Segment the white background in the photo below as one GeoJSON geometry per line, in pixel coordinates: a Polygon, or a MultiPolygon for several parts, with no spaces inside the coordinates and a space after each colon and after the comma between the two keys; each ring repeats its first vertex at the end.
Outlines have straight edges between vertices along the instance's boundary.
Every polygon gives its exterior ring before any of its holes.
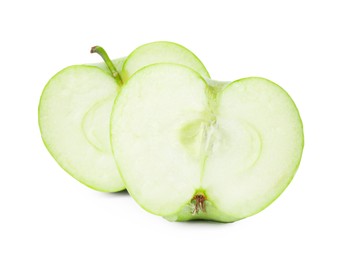
{"type": "Polygon", "coordinates": [[[341,155],[341,83],[341,9],[336,1],[198,1],[148,1],[99,1],[1,1],[0,3],[0,89],[0,153],[0,186],[0,259],[232,259],[341,259],[341,169],[340,165],[341,155]],[[62,170],[48,153],[41,140],[37,120],[37,110],[40,94],[49,78],[62,68],[72,64],[98,62],[100,57],[89,53],[90,47],[97,44],[104,46],[112,58],[128,55],[137,46],[156,40],[167,40],[177,42],[187,47],[197,54],[215,79],[232,80],[247,76],[261,76],[273,80],[288,91],[299,108],[305,128],[305,147],[301,165],[292,183],[279,199],[261,213],[233,224],[222,224],[206,222],[173,223],[143,211],[126,193],[106,194],[91,190],[77,182],[62,170]]]}

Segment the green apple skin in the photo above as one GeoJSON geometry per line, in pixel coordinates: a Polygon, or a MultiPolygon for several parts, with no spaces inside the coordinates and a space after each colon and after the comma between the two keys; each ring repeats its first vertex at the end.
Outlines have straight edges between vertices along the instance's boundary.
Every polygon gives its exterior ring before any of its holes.
{"type": "Polygon", "coordinates": [[[124,183],[130,194],[142,208],[149,212],[163,217],[171,221],[184,221],[202,219],[223,222],[233,222],[254,215],[269,206],[288,186],[295,174],[300,162],[304,146],[303,125],[296,106],[288,94],[276,84],[266,79],[254,77],[241,79],[230,83],[208,80],[189,68],[173,64],[157,64],[145,67],[134,74],[115,100],[111,121],[111,139],[114,156],[124,183]],[[203,207],[196,210],[198,203],[194,198],[200,194],[205,197],[203,207]]]}

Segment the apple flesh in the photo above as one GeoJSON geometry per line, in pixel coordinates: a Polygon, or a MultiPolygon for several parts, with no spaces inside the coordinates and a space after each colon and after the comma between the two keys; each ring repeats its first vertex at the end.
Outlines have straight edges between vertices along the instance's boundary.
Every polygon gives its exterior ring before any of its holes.
{"type": "Polygon", "coordinates": [[[107,192],[116,192],[125,188],[117,169],[111,150],[110,141],[110,116],[115,98],[122,86],[121,75],[125,75],[125,81],[142,66],[163,61],[188,65],[202,73],[208,74],[201,62],[194,54],[184,47],[170,42],[155,42],[143,46],[134,51],[128,58],[123,58],[111,61],[103,49],[97,46],[93,48],[91,52],[98,52],[106,62],[89,65],[77,65],[68,67],[59,72],[47,83],[41,97],[39,107],[39,124],[42,138],[48,150],[61,167],[78,181],[96,190],[107,192]]]}
{"type": "Polygon", "coordinates": [[[43,141],[51,154],[63,169],[80,182],[94,189],[102,191],[118,191],[124,189],[123,183],[118,173],[117,168],[113,160],[110,146],[109,129],[109,120],[113,103],[120,87],[111,75],[97,67],[84,65],[76,65],[64,69],[55,75],[47,84],[42,94],[39,107],[39,124],[43,141]]]}
{"type": "Polygon", "coordinates": [[[241,79],[230,83],[208,84],[199,73],[184,66],[173,64],[158,64],[145,67],[134,74],[129,80],[116,99],[111,118],[111,143],[115,159],[126,187],[133,198],[147,211],[174,221],[184,221],[194,219],[207,219],[224,222],[232,222],[255,214],[269,205],[281,194],[291,181],[298,167],[303,149],[303,128],[299,113],[293,101],[281,87],[266,79],[254,77],[241,79]]]}
{"type": "MultiPolygon", "coordinates": [[[[137,48],[127,57],[116,59],[112,61],[116,69],[120,75],[124,83],[137,71],[146,66],[159,63],[171,63],[183,65],[192,69],[197,72],[206,79],[210,79],[210,76],[207,70],[199,58],[192,52],[188,49],[183,46],[176,43],[164,41],[158,41],[145,44],[137,48]]],[[[110,73],[110,71],[105,63],[101,63],[91,64],[97,66],[102,69],[110,73]]]]}
{"type": "Polygon", "coordinates": [[[123,65],[122,70],[122,78],[125,83],[136,71],[137,71],[146,66],[159,63],[169,63],[180,64],[190,68],[199,73],[202,77],[206,78],[210,78],[210,76],[203,64],[196,55],[186,48],[178,44],[172,42],[162,41],[154,42],[143,45],[134,50],[126,59],[123,65]]]}

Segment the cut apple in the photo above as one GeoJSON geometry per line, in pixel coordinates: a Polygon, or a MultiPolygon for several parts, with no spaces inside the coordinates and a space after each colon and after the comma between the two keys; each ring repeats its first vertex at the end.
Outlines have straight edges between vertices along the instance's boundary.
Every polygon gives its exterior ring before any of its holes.
{"type": "Polygon", "coordinates": [[[154,42],[143,45],[134,50],[126,59],[123,65],[122,72],[122,78],[125,83],[135,72],[144,67],[150,65],[160,63],[169,63],[180,64],[188,67],[199,73],[199,74],[205,78],[210,78],[209,74],[203,64],[194,53],[189,50],[183,46],[172,42],[161,41],[157,42],[154,42]]]}
{"type": "Polygon", "coordinates": [[[133,70],[137,70],[143,66],[162,61],[188,65],[202,73],[209,76],[199,59],[187,49],[174,43],[166,42],[154,42],[143,46],[134,51],[127,59],[123,58],[111,61],[102,47],[96,46],[92,48],[90,52],[96,52],[104,59],[105,63],[71,66],[56,74],[47,84],[41,97],[39,108],[39,124],[43,141],[51,154],[59,164],[63,168],[73,177],[87,186],[100,191],[113,192],[123,190],[124,186],[112,155],[110,144],[110,116],[115,98],[122,84],[122,74],[127,81],[133,70]]]}
{"type": "Polygon", "coordinates": [[[39,123],[42,137],[47,148],[58,163],[63,168],[75,178],[84,184],[97,190],[106,191],[118,191],[124,189],[124,186],[112,157],[109,134],[109,120],[114,100],[119,90],[119,86],[111,75],[97,67],[84,65],[75,65],[67,68],[56,74],[47,84],[41,97],[39,108],[39,123]]]}
{"type": "Polygon", "coordinates": [[[150,212],[174,221],[183,221],[193,219],[208,219],[225,222],[232,222],[252,215],[264,209],[280,195],[291,181],[298,167],[303,149],[303,129],[299,113],[293,101],[283,89],[269,80],[254,77],[241,79],[228,84],[208,84],[199,73],[184,66],[172,64],[157,64],[145,67],[134,74],[129,80],[116,99],[111,119],[111,143],[115,159],[124,182],[130,194],[143,208],[150,212]]]}

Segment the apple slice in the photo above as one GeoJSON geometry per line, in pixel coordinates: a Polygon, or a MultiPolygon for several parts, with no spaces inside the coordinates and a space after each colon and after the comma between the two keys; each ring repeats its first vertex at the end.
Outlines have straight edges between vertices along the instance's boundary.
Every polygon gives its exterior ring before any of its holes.
{"type": "Polygon", "coordinates": [[[41,97],[39,108],[39,124],[43,141],[51,154],[63,169],[77,180],[90,187],[100,191],[113,192],[123,190],[124,186],[111,153],[109,130],[111,110],[114,100],[123,83],[121,75],[126,75],[126,81],[131,73],[131,69],[137,70],[142,66],[161,61],[170,61],[189,65],[208,76],[207,72],[198,58],[187,49],[174,43],[166,42],[155,42],[142,46],[129,55],[127,64],[125,57],[111,61],[103,48],[96,46],[90,51],[99,54],[105,62],[96,64],[71,66],[57,73],[47,84],[41,97]]]}
{"type": "Polygon", "coordinates": [[[123,183],[119,175],[111,153],[109,133],[109,120],[114,100],[119,90],[120,86],[111,75],[98,67],[85,65],[76,65],[65,68],[54,76],[47,84],[42,94],[39,106],[39,124],[43,141],[51,154],[61,167],[76,179],[86,185],[96,190],[112,192],[124,189],[123,183]]]}
{"type": "Polygon", "coordinates": [[[122,78],[125,83],[135,72],[144,67],[152,64],[161,63],[171,63],[180,64],[188,67],[194,70],[198,73],[205,78],[210,78],[210,76],[203,64],[194,53],[189,50],[183,46],[172,42],[162,41],[157,41],[159,42],[154,42],[143,45],[134,50],[126,59],[123,65],[122,70],[122,78]]]}
{"type": "Polygon", "coordinates": [[[262,78],[247,78],[235,81],[222,87],[218,84],[211,86],[196,72],[184,66],[172,64],[156,64],[141,69],[131,77],[116,99],[111,120],[111,139],[113,152],[123,180],[130,194],[143,208],[150,212],[174,221],[183,221],[193,219],[208,219],[225,222],[231,222],[253,215],[266,207],[282,193],[293,177],[299,165],[303,147],[303,128],[297,108],[286,92],[273,82],[262,78]]]}
{"type": "Polygon", "coordinates": [[[76,65],[68,67],[59,72],[47,83],[41,96],[39,107],[39,124],[42,138],[49,152],[63,169],[80,182],[96,190],[108,192],[115,192],[125,189],[111,152],[109,130],[109,120],[115,98],[122,84],[120,76],[124,58],[111,61],[103,48],[96,46],[90,50],[101,55],[105,62],[91,65],[76,65]]]}

